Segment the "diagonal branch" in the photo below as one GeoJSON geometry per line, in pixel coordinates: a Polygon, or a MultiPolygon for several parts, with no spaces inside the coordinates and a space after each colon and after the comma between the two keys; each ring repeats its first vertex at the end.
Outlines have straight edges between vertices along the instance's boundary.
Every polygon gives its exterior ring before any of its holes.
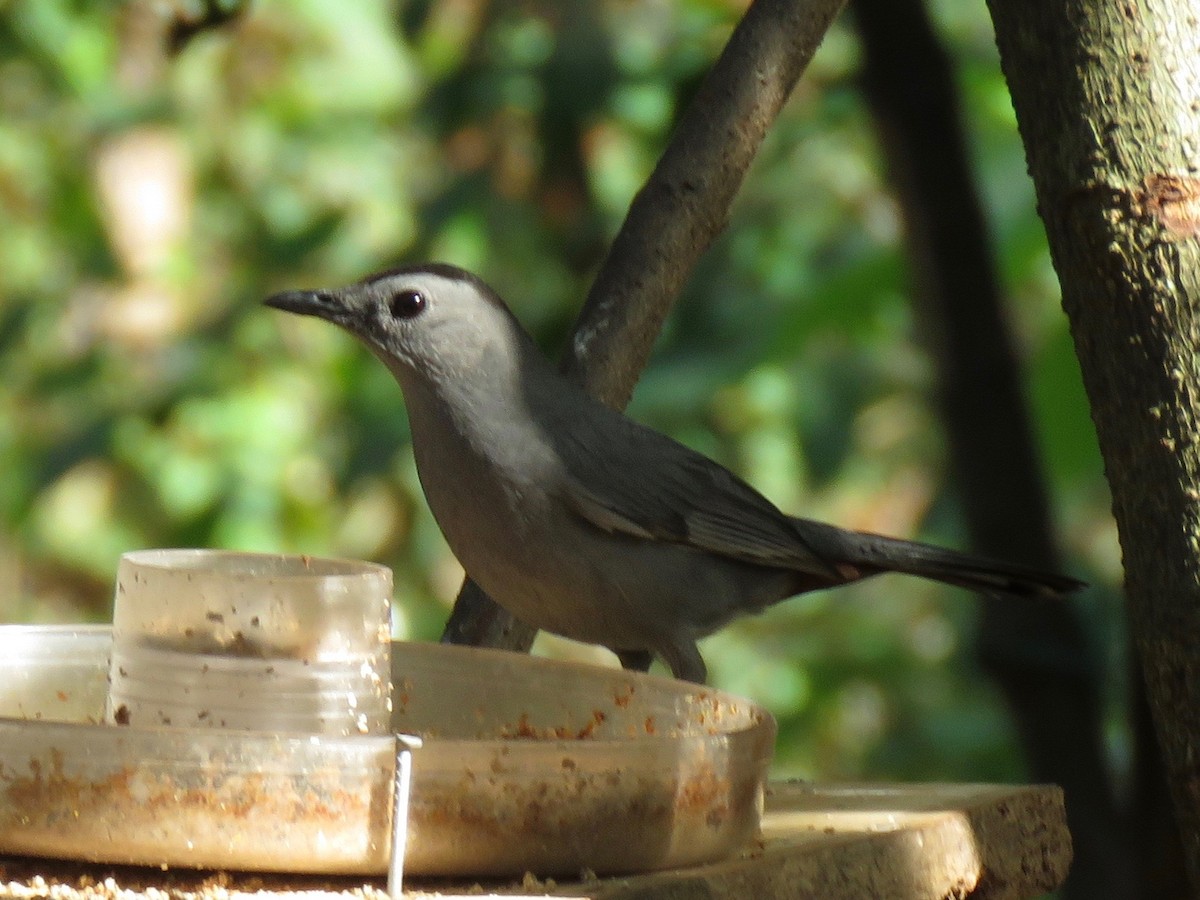
{"type": "Polygon", "coordinates": [[[727,224],[730,206],[762,142],[842,4],[842,0],[758,0],[749,9],[691,103],[647,183],[636,196],[580,313],[565,364],[565,370],[605,403],[622,409],[627,403],[667,315],[696,263],[727,224]]]}
{"type": "MultiPolygon", "coordinates": [[[[563,369],[603,402],[619,409],[626,405],[670,309],[697,261],[727,224],[730,206],[767,132],[845,0],[755,0],[746,13],[683,116],[649,180],[635,198],[579,315],[563,369]]],[[[514,620],[468,580],[461,591],[441,640],[450,642],[528,650],[536,630],[514,620]]]]}

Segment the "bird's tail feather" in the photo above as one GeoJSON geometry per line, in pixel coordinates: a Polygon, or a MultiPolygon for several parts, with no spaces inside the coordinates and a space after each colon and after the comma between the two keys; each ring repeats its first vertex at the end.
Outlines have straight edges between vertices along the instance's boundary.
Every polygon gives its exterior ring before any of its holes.
{"type": "Polygon", "coordinates": [[[934,580],[989,594],[1001,594],[1022,597],[1056,597],[1073,592],[1085,586],[1083,582],[1070,577],[1042,571],[1028,567],[916,542],[867,533],[850,531],[807,519],[794,519],[798,529],[813,551],[843,572],[849,581],[888,571],[898,572],[934,580]]]}

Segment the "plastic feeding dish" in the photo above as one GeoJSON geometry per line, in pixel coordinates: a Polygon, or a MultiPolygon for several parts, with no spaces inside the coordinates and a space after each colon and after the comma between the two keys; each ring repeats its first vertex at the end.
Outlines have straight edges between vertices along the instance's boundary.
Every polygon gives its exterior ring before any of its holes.
{"type": "MultiPolygon", "coordinates": [[[[465,877],[630,872],[708,862],[735,851],[754,836],[776,727],[761,708],[730,695],[660,678],[536,659],[517,654],[433,645],[396,643],[391,645],[392,731],[420,734],[425,746],[414,753],[405,874],[465,877]]],[[[392,736],[214,728],[205,722],[140,723],[136,713],[124,727],[104,721],[112,637],[108,628],[0,626],[0,851],[114,863],[380,875],[388,871],[395,747],[392,736]]]]}
{"type": "Polygon", "coordinates": [[[117,573],[107,722],[122,725],[169,725],[327,734],[382,734],[390,732],[389,678],[391,571],[382,566],[356,561],[220,551],[175,549],[138,551],[122,556],[117,573]]]}
{"type": "Polygon", "coordinates": [[[437,645],[393,644],[394,730],[420,734],[425,747],[414,756],[407,871],[432,875],[579,874],[584,868],[605,875],[690,865],[717,860],[740,848],[758,832],[763,787],[773,749],[776,723],[762,707],[728,694],[677,681],[616,670],[532,658],[522,654],[437,645]]]}

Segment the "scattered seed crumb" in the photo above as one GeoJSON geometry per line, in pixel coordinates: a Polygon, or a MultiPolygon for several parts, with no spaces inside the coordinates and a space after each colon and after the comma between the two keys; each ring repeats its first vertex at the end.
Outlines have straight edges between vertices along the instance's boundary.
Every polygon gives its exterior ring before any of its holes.
{"type": "Polygon", "coordinates": [[[520,884],[521,889],[525,891],[533,891],[547,893],[557,888],[557,882],[552,878],[540,879],[533,873],[528,870],[524,875],[520,884]]]}

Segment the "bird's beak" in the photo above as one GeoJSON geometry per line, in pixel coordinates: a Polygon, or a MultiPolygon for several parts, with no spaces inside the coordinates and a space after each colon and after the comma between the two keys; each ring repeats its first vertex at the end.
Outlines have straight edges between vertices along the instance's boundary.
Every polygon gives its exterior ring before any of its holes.
{"type": "Polygon", "coordinates": [[[341,323],[347,318],[348,309],[335,292],[323,290],[293,290],[275,294],[264,301],[265,305],[278,309],[298,314],[314,316],[336,323],[341,323]]]}

